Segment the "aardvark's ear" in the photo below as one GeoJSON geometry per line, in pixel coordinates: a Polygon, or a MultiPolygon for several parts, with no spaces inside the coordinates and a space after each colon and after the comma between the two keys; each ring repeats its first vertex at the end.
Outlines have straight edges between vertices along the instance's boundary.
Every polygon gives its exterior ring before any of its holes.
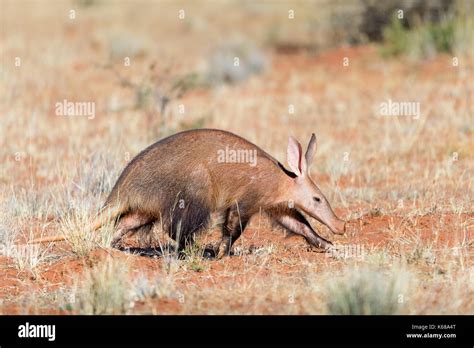
{"type": "Polygon", "coordinates": [[[317,144],[316,137],[314,133],[312,133],[312,135],[308,144],[308,147],[305,154],[306,163],[309,171],[309,166],[310,166],[314,157],[315,151],[316,153],[317,144]]]}
{"type": "Polygon", "coordinates": [[[303,157],[302,148],[299,142],[294,138],[290,136],[289,138],[287,150],[287,161],[290,168],[295,175],[300,176],[305,176],[307,168],[306,163],[306,159],[303,157]]]}

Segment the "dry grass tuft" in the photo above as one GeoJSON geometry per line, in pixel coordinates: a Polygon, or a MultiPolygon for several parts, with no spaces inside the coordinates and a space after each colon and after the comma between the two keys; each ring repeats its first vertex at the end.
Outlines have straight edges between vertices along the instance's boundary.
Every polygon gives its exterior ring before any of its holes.
{"type": "Polygon", "coordinates": [[[347,269],[342,277],[328,284],[328,302],[327,304],[329,313],[339,315],[385,315],[396,314],[403,309],[404,298],[408,290],[408,285],[410,281],[408,273],[404,270],[399,268],[391,269],[387,272],[371,269],[365,267],[359,268],[347,269]]]}
{"type": "Polygon", "coordinates": [[[79,314],[127,314],[130,308],[132,297],[129,288],[131,287],[130,282],[128,265],[123,262],[118,262],[108,257],[107,259],[93,268],[86,270],[82,278],[76,280],[76,301],[75,308],[79,314]]]}

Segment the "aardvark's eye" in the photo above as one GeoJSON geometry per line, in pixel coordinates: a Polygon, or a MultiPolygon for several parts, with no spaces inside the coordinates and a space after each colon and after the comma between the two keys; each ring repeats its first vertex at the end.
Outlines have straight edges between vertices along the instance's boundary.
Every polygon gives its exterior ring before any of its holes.
{"type": "Polygon", "coordinates": [[[315,196],[314,198],[313,196],[314,201],[318,203],[322,201],[321,200],[320,198],[315,196]]]}

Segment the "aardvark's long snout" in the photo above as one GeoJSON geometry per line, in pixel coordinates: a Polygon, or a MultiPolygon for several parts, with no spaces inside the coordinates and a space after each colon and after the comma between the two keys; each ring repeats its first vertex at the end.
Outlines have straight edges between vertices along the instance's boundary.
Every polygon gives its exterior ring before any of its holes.
{"type": "Polygon", "coordinates": [[[330,225],[328,226],[331,230],[333,233],[342,235],[343,234],[345,233],[345,226],[346,224],[344,220],[337,218],[335,218],[334,222],[330,225]]]}

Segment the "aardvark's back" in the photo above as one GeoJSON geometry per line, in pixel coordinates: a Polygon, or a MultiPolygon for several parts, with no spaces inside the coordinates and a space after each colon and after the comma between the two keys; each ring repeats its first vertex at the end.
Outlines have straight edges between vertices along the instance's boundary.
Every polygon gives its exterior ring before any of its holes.
{"type": "Polygon", "coordinates": [[[284,175],[277,161],[254,144],[234,134],[220,130],[203,129],[182,132],[161,140],[144,150],[129,163],[115,185],[105,205],[120,205],[124,211],[139,210],[157,218],[182,205],[198,205],[207,212],[223,209],[246,194],[252,196],[243,200],[251,202],[256,207],[265,203],[268,193],[274,194],[278,188],[278,177],[284,175]],[[265,192],[261,189],[265,183],[265,192]]]}

